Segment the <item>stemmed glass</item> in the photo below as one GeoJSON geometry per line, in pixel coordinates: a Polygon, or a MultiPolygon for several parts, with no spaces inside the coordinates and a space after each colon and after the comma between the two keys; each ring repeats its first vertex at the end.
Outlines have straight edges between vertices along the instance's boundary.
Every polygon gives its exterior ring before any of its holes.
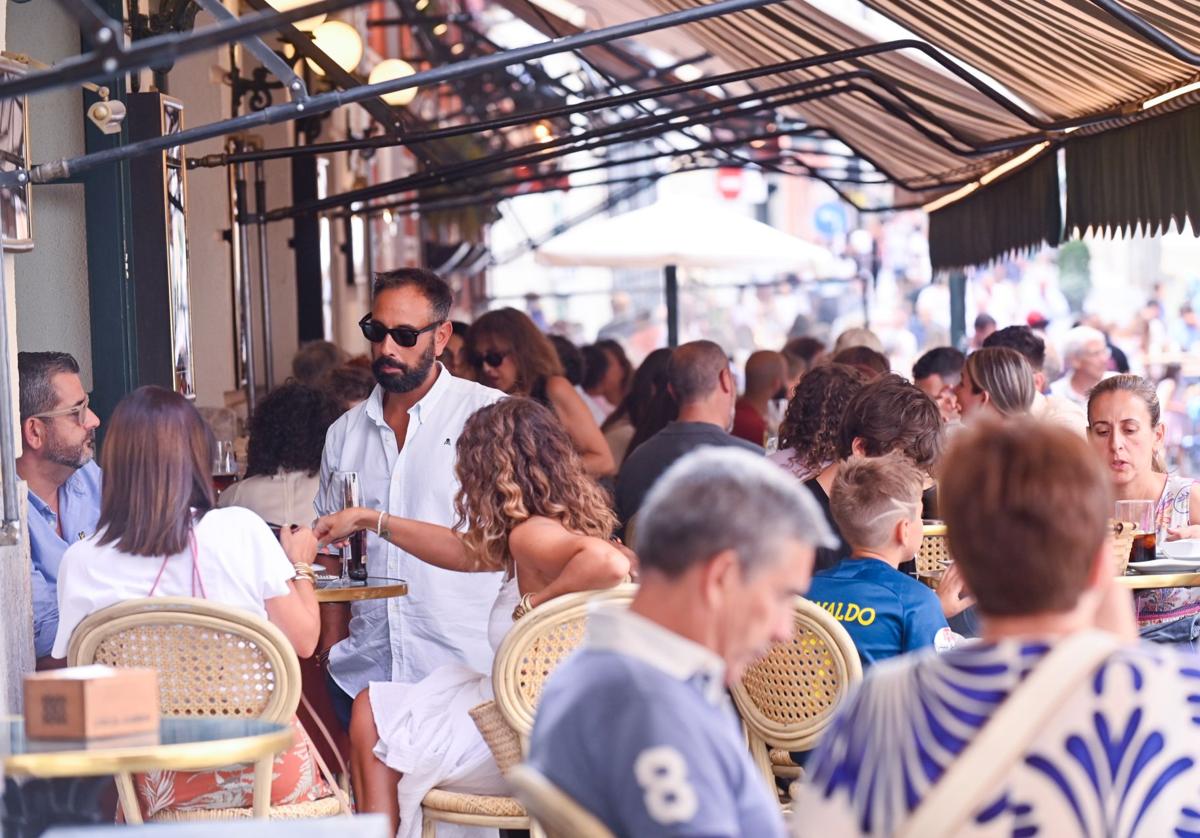
{"type": "MultiPolygon", "coordinates": [[[[361,493],[358,473],[354,471],[335,471],[332,476],[332,488],[336,493],[335,497],[341,498],[341,509],[346,509],[361,506],[361,493]]],[[[352,583],[349,574],[349,567],[351,560],[351,542],[348,537],[343,542],[340,548],[341,576],[337,583],[338,587],[349,587],[352,583]]]]}

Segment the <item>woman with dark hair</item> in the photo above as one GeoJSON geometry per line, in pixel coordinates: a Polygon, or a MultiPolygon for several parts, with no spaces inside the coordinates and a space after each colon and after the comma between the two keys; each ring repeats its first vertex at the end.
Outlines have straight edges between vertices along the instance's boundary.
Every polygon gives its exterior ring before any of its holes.
{"type": "MultiPolygon", "coordinates": [[[[212,434],[193,405],[177,393],[156,387],[142,387],[120,401],[111,417],[100,460],[105,475],[97,533],[72,545],[63,556],[58,583],[60,622],[52,656],[65,657],[72,632],[87,615],[128,599],[152,596],[192,596],[243,609],[278,626],[301,658],[313,654],[321,630],[311,564],[317,543],[310,529],[284,527],[278,540],[258,515],[241,508],[215,509],[210,473],[214,446],[212,434]]],[[[139,785],[153,784],[153,793],[138,794],[146,818],[166,809],[240,808],[252,806],[250,773],[239,768],[218,772],[156,772],[136,778],[139,785]]],[[[296,745],[275,760],[271,803],[294,803],[328,796],[331,792],[319,778],[303,728],[295,722],[296,745]]]]}
{"type": "MultiPolygon", "coordinates": [[[[438,567],[465,572],[505,571],[505,579],[491,613],[489,637],[494,651],[514,621],[530,609],[565,593],[612,587],[628,574],[629,558],[609,541],[616,522],[603,493],[588,475],[566,432],[548,409],[527,398],[509,398],[480,409],[467,422],[458,441],[456,467],[461,487],[454,504],[459,518],[453,529],[390,516],[384,511],[352,508],[318,520],[317,533],[326,544],[361,529],[374,529],[393,544],[438,567]]],[[[460,664],[440,667],[418,683],[373,683],[355,699],[351,722],[352,776],[360,812],[385,812],[402,838],[420,834],[420,802],[432,787],[482,794],[502,794],[506,788],[490,751],[470,719],[467,710],[492,698],[490,672],[478,672],[460,664]]]]}
{"type": "Polygon", "coordinates": [[[629,392],[605,421],[601,428],[619,469],[631,447],[632,440],[639,428],[647,430],[642,438],[647,438],[663,428],[669,420],[664,418],[657,426],[650,429],[651,406],[660,393],[667,395],[667,371],[672,352],[670,348],[659,348],[648,354],[633,376],[629,392]]]}
{"type": "MultiPolygon", "coordinates": [[[[1200,538],[1200,494],[1193,479],[1166,471],[1162,454],[1165,431],[1156,389],[1152,383],[1137,375],[1123,374],[1103,379],[1091,389],[1088,400],[1088,440],[1096,454],[1106,462],[1116,500],[1154,500],[1155,535],[1170,540],[1200,538]]],[[[1162,588],[1136,592],[1137,615],[1141,637],[1159,642],[1180,643],[1193,649],[1200,634],[1200,588],[1162,588]]]]}
{"type": "Polygon", "coordinates": [[[218,502],[220,507],[238,506],[252,510],[266,521],[275,524],[309,523],[313,519],[314,502],[319,486],[319,473],[326,432],[341,413],[338,405],[323,391],[291,381],[274,390],[259,404],[251,421],[246,477],[223,491],[218,502]]]}
{"type": "Polygon", "coordinates": [[[598,477],[614,473],[615,467],[612,456],[590,411],[563,373],[563,368],[553,345],[526,314],[511,307],[485,313],[472,324],[467,333],[466,352],[479,382],[512,395],[527,396],[552,409],[567,431],[589,474],[598,477]]]}
{"type": "Polygon", "coordinates": [[[779,450],[769,458],[802,481],[807,481],[815,477],[836,461],[839,430],[850,401],[867,383],[867,375],[857,368],[839,363],[830,363],[813,367],[801,377],[788,404],[784,418],[779,429],[779,450]]]}

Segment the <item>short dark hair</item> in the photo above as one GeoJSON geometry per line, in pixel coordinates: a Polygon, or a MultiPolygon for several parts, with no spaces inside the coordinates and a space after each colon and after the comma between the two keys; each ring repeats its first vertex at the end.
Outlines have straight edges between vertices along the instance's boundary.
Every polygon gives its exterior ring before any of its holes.
{"type": "Polygon", "coordinates": [[[1037,335],[1028,325],[1015,325],[1003,328],[989,335],[982,344],[982,348],[991,348],[1002,347],[1011,349],[1019,353],[1028,361],[1034,372],[1039,372],[1044,369],[1045,357],[1046,352],[1044,339],[1037,335]]]}
{"type": "Polygon", "coordinates": [[[556,351],[563,370],[563,374],[572,385],[586,384],[594,359],[587,351],[592,347],[586,347],[582,350],[567,338],[560,335],[547,335],[556,351]]]}
{"type": "Polygon", "coordinates": [[[997,324],[995,319],[990,315],[985,313],[981,313],[974,319],[974,330],[977,331],[990,327],[995,327],[997,324]]]}
{"type": "Polygon", "coordinates": [[[61,373],[69,373],[78,374],[80,370],[78,363],[72,355],[62,352],[18,352],[19,402],[20,418],[22,422],[32,416],[56,409],[57,398],[52,381],[54,376],[61,373]]]}
{"type": "Polygon", "coordinates": [[[953,347],[945,346],[935,348],[928,351],[919,358],[913,367],[912,374],[915,382],[936,374],[944,379],[961,375],[965,359],[964,353],[953,347]]]}
{"type": "Polygon", "coordinates": [[[376,380],[369,367],[356,364],[347,363],[329,371],[321,381],[321,388],[325,390],[343,410],[347,410],[352,406],[368,398],[376,385],[376,380]]]}
{"type": "Polygon", "coordinates": [[[599,346],[594,344],[583,347],[579,352],[582,365],[581,381],[573,382],[581,384],[586,391],[599,385],[607,373],[611,361],[610,356],[599,346]]]}
{"type": "Polygon", "coordinates": [[[435,319],[441,321],[448,319],[453,300],[453,296],[449,285],[434,272],[422,268],[405,267],[375,274],[373,285],[373,297],[385,291],[409,287],[414,287],[426,298],[430,305],[435,319]]]}
{"type": "Polygon", "coordinates": [[[298,471],[313,476],[319,471],[327,429],[343,411],[328,392],[297,382],[289,382],[272,391],[258,405],[251,420],[249,432],[247,476],[271,476],[280,471],[298,471]]]}
{"type": "Polygon", "coordinates": [[[452,335],[456,335],[465,340],[466,334],[470,326],[465,322],[457,320],[451,320],[452,331],[452,335]]]}
{"type": "Polygon", "coordinates": [[[855,438],[863,441],[866,456],[877,457],[897,450],[924,471],[932,472],[941,454],[943,443],[943,423],[937,406],[925,393],[899,375],[888,374],[868,384],[851,399],[839,430],[837,455],[839,459],[848,459],[853,453],[853,445],[855,438]]]}
{"type": "Polygon", "coordinates": [[[720,371],[728,368],[728,358],[722,348],[714,342],[706,340],[697,340],[685,344],[675,349],[668,366],[668,384],[677,404],[681,406],[699,401],[717,389],[720,371]]]}

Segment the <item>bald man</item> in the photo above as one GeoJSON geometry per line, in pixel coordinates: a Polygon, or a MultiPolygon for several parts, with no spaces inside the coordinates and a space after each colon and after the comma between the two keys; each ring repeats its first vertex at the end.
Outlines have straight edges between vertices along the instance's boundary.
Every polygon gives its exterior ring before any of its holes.
{"type": "Polygon", "coordinates": [[[781,353],[772,351],[756,351],[748,357],[745,367],[745,392],[736,402],[732,432],[734,436],[761,446],[765,445],[768,429],[767,415],[770,401],[778,397],[786,398],[787,372],[786,361],[781,353]]]}
{"type": "Polygon", "coordinates": [[[719,345],[710,341],[695,341],[676,348],[669,363],[667,377],[669,391],[678,405],[678,418],[628,454],[621,468],[616,485],[616,508],[623,527],[637,514],[646,495],[657,480],[674,462],[690,452],[704,446],[735,446],[763,455],[763,448],[730,435],[736,396],[736,388],[727,357],[719,345]]]}

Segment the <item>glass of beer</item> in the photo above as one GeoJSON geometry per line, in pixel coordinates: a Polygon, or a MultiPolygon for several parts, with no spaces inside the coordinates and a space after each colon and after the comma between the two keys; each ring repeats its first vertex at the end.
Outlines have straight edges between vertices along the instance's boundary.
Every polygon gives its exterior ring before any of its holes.
{"type": "Polygon", "coordinates": [[[1135,524],[1137,528],[1132,543],[1129,561],[1134,563],[1155,560],[1156,551],[1155,500],[1122,500],[1116,502],[1115,514],[1116,520],[1135,524]]]}

